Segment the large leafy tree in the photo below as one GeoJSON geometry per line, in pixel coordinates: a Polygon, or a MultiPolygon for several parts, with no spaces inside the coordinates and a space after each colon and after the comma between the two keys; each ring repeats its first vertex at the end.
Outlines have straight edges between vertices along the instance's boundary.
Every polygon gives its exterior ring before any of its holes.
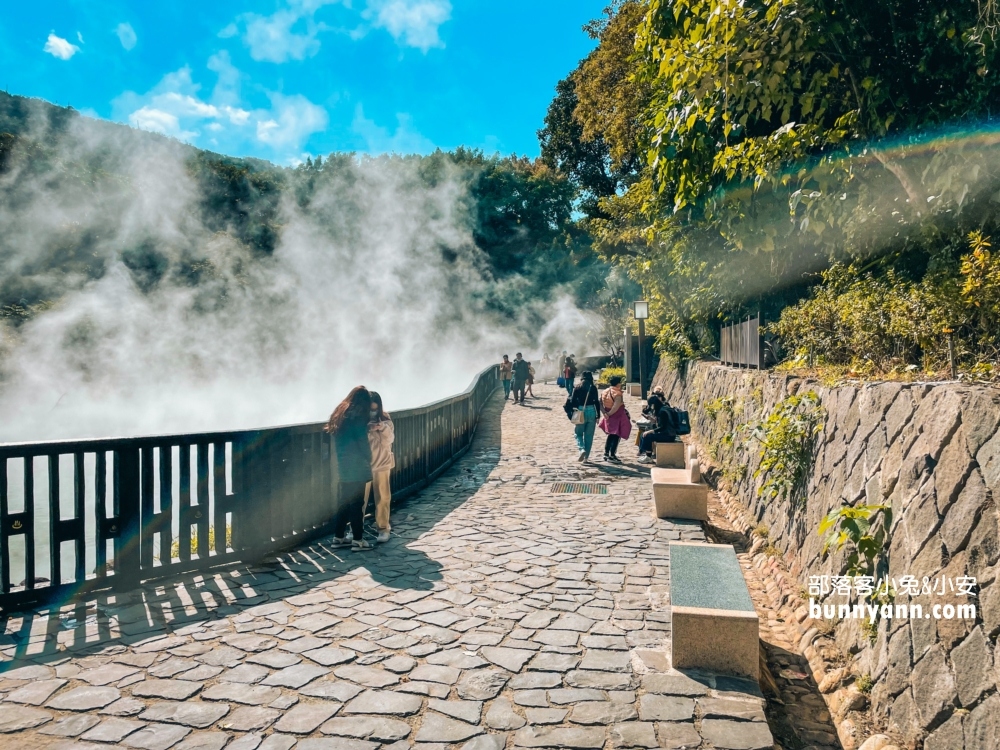
{"type": "Polygon", "coordinates": [[[809,275],[842,258],[903,260],[918,268],[926,267],[938,247],[953,247],[966,230],[993,220],[988,197],[1000,181],[998,170],[960,138],[947,143],[933,140],[940,128],[987,116],[998,91],[992,2],[941,0],[647,0],[638,30],[628,79],[651,92],[636,137],[646,160],[644,172],[624,194],[603,199],[603,216],[591,223],[602,251],[643,282],[665,329],[660,343],[680,354],[711,340],[711,327],[720,311],[780,304],[800,293],[809,275]]]}

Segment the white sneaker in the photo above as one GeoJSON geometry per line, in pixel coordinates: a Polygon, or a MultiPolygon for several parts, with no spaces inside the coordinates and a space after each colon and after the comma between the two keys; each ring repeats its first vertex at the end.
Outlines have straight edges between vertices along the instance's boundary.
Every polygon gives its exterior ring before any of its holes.
{"type": "Polygon", "coordinates": [[[336,548],[341,548],[350,547],[352,544],[352,539],[349,537],[339,538],[335,536],[332,539],[331,547],[336,548]]]}
{"type": "Polygon", "coordinates": [[[638,463],[644,464],[648,464],[655,463],[655,460],[651,457],[647,455],[641,455],[637,460],[638,463]]]}
{"type": "Polygon", "coordinates": [[[390,530],[380,530],[377,536],[377,543],[388,543],[390,536],[390,530]]]}
{"type": "Polygon", "coordinates": [[[583,462],[587,458],[587,454],[586,451],[581,450],[579,454],[578,460],[579,462],[583,462]]]}

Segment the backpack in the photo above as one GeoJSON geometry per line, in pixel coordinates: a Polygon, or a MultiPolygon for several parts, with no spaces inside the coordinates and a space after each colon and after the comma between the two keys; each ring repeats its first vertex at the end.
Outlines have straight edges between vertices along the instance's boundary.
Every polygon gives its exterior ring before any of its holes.
{"type": "Polygon", "coordinates": [[[676,435],[688,435],[691,431],[690,421],[688,412],[677,409],[673,409],[676,426],[676,435]]]}

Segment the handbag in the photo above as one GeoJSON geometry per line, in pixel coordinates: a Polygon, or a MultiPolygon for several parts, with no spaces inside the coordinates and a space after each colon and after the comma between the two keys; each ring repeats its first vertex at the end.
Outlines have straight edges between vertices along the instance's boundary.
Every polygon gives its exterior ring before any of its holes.
{"type": "Polygon", "coordinates": [[[562,376],[558,376],[556,382],[557,386],[562,388],[566,386],[566,382],[564,377],[562,376]]]}
{"type": "Polygon", "coordinates": [[[575,425],[582,425],[586,423],[585,410],[589,397],[590,390],[589,388],[582,408],[574,411],[570,419],[571,422],[575,425]]]}

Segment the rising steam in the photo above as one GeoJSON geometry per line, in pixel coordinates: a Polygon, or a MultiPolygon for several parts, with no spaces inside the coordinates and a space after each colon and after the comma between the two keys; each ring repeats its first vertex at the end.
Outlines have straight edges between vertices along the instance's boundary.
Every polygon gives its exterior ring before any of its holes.
{"type": "Polygon", "coordinates": [[[179,144],[77,118],[53,159],[56,164],[82,164],[98,158],[115,163],[117,176],[94,183],[73,181],[71,168],[59,180],[20,161],[0,179],[0,275],[39,298],[58,299],[56,304],[17,329],[0,323],[0,441],[220,430],[322,420],[349,388],[361,382],[381,392],[389,409],[413,406],[462,391],[481,368],[497,359],[503,347],[581,348],[591,321],[562,294],[549,301],[524,299],[517,279],[499,282],[491,277],[484,254],[473,244],[466,188],[457,175],[446,174],[432,186],[418,179],[416,161],[355,159],[303,206],[286,190],[280,207],[281,227],[273,254],[261,255],[198,218],[199,189],[184,166],[192,151],[179,144]],[[498,316],[488,301],[499,296],[519,299],[515,315],[498,316]],[[64,264],[57,256],[68,248],[86,248],[87,258],[64,264]]]}

